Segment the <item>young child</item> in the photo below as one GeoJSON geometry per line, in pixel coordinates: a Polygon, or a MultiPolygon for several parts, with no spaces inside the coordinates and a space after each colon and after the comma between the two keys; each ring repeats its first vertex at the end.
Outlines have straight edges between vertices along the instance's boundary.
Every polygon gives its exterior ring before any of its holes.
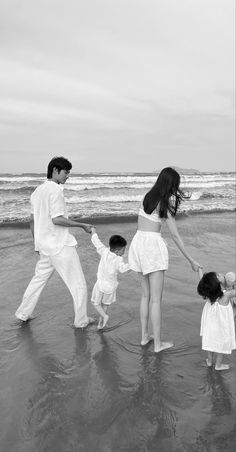
{"type": "Polygon", "coordinates": [[[222,285],[223,282],[222,275],[212,272],[202,274],[202,270],[199,268],[199,277],[201,278],[197,288],[198,293],[205,299],[207,299],[202,313],[200,334],[202,337],[202,349],[208,351],[208,355],[206,362],[209,367],[213,365],[214,352],[216,354],[215,359],[215,370],[224,370],[229,369],[229,365],[225,364],[222,364],[223,354],[231,354],[232,350],[236,348],[235,335],[235,330],[233,310],[231,300],[236,294],[235,289],[225,290],[222,285]]]}
{"type": "Polygon", "coordinates": [[[124,262],[122,257],[124,254],[127,243],[125,239],[119,235],[114,235],[109,238],[109,248],[104,245],[99,239],[95,228],[92,226],[91,233],[91,240],[101,258],[99,263],[97,275],[97,280],[93,288],[91,299],[93,305],[100,315],[98,325],[98,329],[103,329],[107,323],[109,318],[107,313],[109,304],[110,305],[116,301],[116,290],[118,286],[118,282],[117,277],[119,272],[122,273],[127,272],[130,268],[129,264],[124,262]]]}
{"type": "Polygon", "coordinates": [[[235,288],[235,282],[236,276],[235,278],[235,273],[231,272],[227,272],[225,275],[219,274],[218,273],[218,278],[220,282],[224,289],[229,290],[231,290],[235,288]]]}
{"type": "MultiPolygon", "coordinates": [[[[236,277],[235,273],[231,272],[227,272],[225,275],[219,274],[218,273],[218,277],[220,281],[223,288],[224,289],[227,291],[227,290],[231,290],[236,288],[236,277]]],[[[233,312],[235,318],[236,316],[236,297],[232,297],[230,301],[231,301],[233,308],[233,312]]]]}

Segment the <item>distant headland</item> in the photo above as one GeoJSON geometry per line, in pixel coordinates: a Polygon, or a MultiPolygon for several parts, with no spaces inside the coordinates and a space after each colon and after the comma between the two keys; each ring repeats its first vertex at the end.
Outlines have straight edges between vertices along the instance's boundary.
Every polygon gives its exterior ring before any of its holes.
{"type": "Polygon", "coordinates": [[[176,166],[172,166],[175,170],[182,174],[201,174],[202,172],[202,171],[194,169],[190,168],[192,169],[181,168],[176,166]]]}

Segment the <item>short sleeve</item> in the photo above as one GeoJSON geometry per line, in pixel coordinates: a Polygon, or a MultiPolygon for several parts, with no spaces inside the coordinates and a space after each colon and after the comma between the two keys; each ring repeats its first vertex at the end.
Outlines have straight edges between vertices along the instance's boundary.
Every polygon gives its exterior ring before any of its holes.
{"type": "Polygon", "coordinates": [[[50,216],[52,219],[57,217],[65,215],[65,203],[63,194],[61,190],[60,189],[50,194],[49,206],[49,210],[50,216]]]}

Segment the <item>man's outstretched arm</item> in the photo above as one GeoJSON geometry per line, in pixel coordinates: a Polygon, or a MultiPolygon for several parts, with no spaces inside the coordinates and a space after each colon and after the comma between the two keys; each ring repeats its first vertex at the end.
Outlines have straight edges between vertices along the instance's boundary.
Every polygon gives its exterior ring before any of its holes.
{"type": "Polygon", "coordinates": [[[33,214],[31,214],[30,219],[29,225],[30,227],[30,229],[34,240],[34,218],[33,214]]]}
{"type": "Polygon", "coordinates": [[[69,219],[63,216],[59,216],[52,219],[53,224],[64,227],[79,227],[83,229],[85,230],[83,231],[90,233],[91,231],[92,225],[90,224],[77,222],[77,221],[69,219]]]}

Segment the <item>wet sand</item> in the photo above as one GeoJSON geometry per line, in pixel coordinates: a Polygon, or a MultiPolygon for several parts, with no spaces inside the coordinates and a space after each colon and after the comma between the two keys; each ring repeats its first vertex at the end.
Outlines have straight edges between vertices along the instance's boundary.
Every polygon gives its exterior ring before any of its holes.
{"type": "MultiPolygon", "coordinates": [[[[229,371],[219,372],[206,366],[199,335],[200,317],[204,302],[196,293],[198,278],[176,248],[164,228],[163,235],[169,243],[170,267],[166,275],[163,305],[163,340],[174,340],[174,347],[158,354],[153,354],[153,343],[145,347],[140,347],[139,302],[140,294],[137,275],[133,273],[121,275],[116,304],[111,308],[108,326],[102,334],[93,324],[84,331],[73,329],[73,310],[71,296],[57,274],[51,278],[36,308],[34,320],[22,326],[14,319],[14,313],[20,302],[24,291],[33,273],[37,257],[34,252],[29,229],[1,228],[0,233],[1,267],[0,380],[0,452],[198,452],[234,452],[236,445],[235,425],[236,415],[235,352],[224,360],[231,366],[229,371]]],[[[214,270],[224,272],[235,270],[235,255],[234,214],[213,214],[183,218],[178,221],[178,227],[191,254],[204,265],[204,271],[214,270]]],[[[90,294],[94,283],[97,269],[98,257],[90,241],[90,236],[78,231],[79,252],[90,294]]],[[[102,240],[107,243],[110,235],[116,233],[122,234],[129,243],[135,231],[136,223],[116,223],[96,226],[102,240]]],[[[89,302],[89,314],[96,315],[89,302]]]]}

